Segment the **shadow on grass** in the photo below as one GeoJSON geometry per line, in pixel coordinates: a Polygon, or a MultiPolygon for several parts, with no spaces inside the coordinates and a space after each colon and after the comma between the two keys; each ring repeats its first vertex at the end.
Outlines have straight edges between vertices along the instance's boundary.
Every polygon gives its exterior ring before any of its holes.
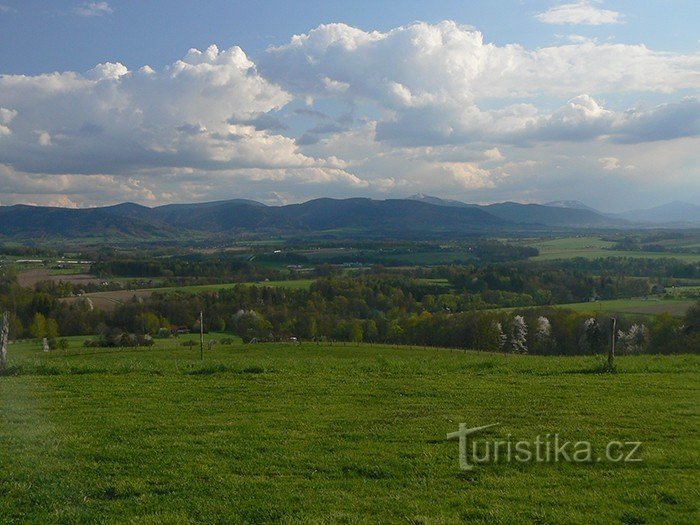
{"type": "Polygon", "coordinates": [[[577,370],[573,370],[564,372],[570,374],[592,374],[596,375],[611,374],[616,374],[617,370],[614,364],[610,365],[607,361],[601,363],[597,363],[592,366],[585,368],[577,370]]]}
{"type": "Polygon", "coordinates": [[[9,367],[5,370],[0,372],[0,377],[31,376],[44,376],[67,375],[80,375],[106,373],[109,371],[104,368],[80,367],[69,367],[65,368],[42,365],[19,365],[9,367]]]}
{"type": "Polygon", "coordinates": [[[231,367],[221,364],[215,364],[191,370],[185,371],[185,375],[202,376],[228,373],[239,374],[263,374],[272,372],[273,370],[258,366],[252,366],[241,369],[239,368],[231,367]]]}

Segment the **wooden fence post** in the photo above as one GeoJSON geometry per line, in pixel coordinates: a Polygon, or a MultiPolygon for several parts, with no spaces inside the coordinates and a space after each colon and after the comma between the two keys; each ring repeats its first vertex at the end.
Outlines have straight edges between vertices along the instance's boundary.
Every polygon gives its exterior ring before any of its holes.
{"type": "Polygon", "coordinates": [[[200,311],[200,360],[203,360],[204,336],[203,325],[203,313],[204,312],[200,311]]]}
{"type": "Polygon", "coordinates": [[[617,322],[616,318],[611,318],[611,342],[608,355],[608,364],[609,368],[612,368],[614,364],[616,341],[617,334],[616,327],[616,322],[617,322]]]}
{"type": "Polygon", "coordinates": [[[2,319],[2,325],[0,339],[0,370],[6,370],[7,360],[7,348],[9,333],[9,312],[4,312],[2,319]]]}

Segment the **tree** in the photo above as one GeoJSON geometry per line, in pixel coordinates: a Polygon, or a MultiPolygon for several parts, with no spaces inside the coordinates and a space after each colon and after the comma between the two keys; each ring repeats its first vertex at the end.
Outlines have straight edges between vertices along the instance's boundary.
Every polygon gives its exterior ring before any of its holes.
{"type": "Polygon", "coordinates": [[[149,311],[139,315],[136,325],[138,329],[142,330],[144,334],[149,334],[153,335],[157,334],[162,325],[161,320],[157,315],[149,311]]]}
{"type": "Polygon", "coordinates": [[[363,339],[363,330],[362,325],[359,321],[355,320],[352,324],[351,329],[351,340],[357,344],[361,343],[363,339]]]}
{"type": "Polygon", "coordinates": [[[628,331],[618,331],[618,340],[621,353],[627,354],[641,353],[645,351],[648,343],[648,330],[644,324],[633,324],[628,331]]]}
{"type": "Polygon", "coordinates": [[[58,325],[55,319],[51,318],[46,318],[45,323],[45,336],[52,344],[59,336],[59,332],[58,325]]]}
{"type": "Polygon", "coordinates": [[[496,322],[494,325],[497,340],[498,350],[503,350],[505,347],[508,338],[507,337],[503,330],[502,323],[496,322]]]}
{"type": "Polygon", "coordinates": [[[606,341],[598,321],[592,317],[585,320],[583,324],[583,332],[579,340],[579,347],[584,353],[591,354],[596,354],[602,351],[606,341]]]}
{"type": "Polygon", "coordinates": [[[536,353],[543,354],[548,354],[553,353],[554,347],[554,341],[552,335],[552,329],[551,324],[548,318],[540,315],[537,320],[537,327],[534,336],[534,349],[536,353]]]}
{"type": "Polygon", "coordinates": [[[29,331],[32,337],[36,339],[43,339],[46,335],[46,319],[42,313],[36,313],[30,325],[29,331]]]}
{"type": "Polygon", "coordinates": [[[528,352],[527,345],[527,325],[523,316],[517,315],[513,319],[511,326],[511,332],[509,342],[509,351],[512,353],[524,354],[528,352]]]}

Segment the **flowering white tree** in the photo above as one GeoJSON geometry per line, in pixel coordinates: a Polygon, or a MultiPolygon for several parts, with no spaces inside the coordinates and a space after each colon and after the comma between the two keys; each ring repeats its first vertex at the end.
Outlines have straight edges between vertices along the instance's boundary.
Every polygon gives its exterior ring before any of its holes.
{"type": "Polygon", "coordinates": [[[537,325],[535,335],[535,347],[539,353],[549,353],[553,346],[554,341],[553,341],[551,324],[548,318],[540,315],[537,320],[537,325]]]}
{"type": "Polygon", "coordinates": [[[496,331],[499,350],[503,350],[504,347],[507,341],[507,337],[504,332],[503,329],[502,325],[500,322],[496,322],[495,325],[495,329],[496,331]]]}
{"type": "Polygon", "coordinates": [[[644,324],[633,324],[628,331],[618,331],[618,342],[621,353],[628,354],[641,353],[646,349],[648,342],[648,330],[644,324]]]}
{"type": "Polygon", "coordinates": [[[596,318],[591,317],[585,320],[583,324],[583,332],[579,340],[579,345],[580,349],[587,353],[596,353],[602,349],[603,339],[603,332],[596,318]]]}
{"type": "Polygon", "coordinates": [[[509,343],[509,349],[511,353],[519,353],[523,354],[528,352],[527,345],[527,325],[523,316],[517,315],[513,318],[511,326],[511,335],[509,343]]]}

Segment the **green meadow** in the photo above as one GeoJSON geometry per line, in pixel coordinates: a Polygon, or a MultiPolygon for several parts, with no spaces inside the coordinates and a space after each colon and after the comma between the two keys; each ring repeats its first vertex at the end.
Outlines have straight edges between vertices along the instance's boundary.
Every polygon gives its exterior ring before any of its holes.
{"type": "Polygon", "coordinates": [[[168,292],[179,291],[189,293],[197,293],[215,291],[232,288],[239,285],[252,285],[274,287],[279,287],[293,289],[308,289],[314,281],[313,279],[296,279],[292,280],[270,281],[236,283],[214,284],[156,288],[144,290],[152,292],[168,292]]]}
{"type": "Polygon", "coordinates": [[[652,259],[665,258],[674,258],[689,262],[700,262],[700,254],[681,252],[653,252],[612,250],[613,242],[601,240],[598,236],[578,236],[525,242],[524,244],[538,249],[541,254],[531,259],[537,261],[563,259],[569,259],[579,257],[590,259],[613,257],[644,258],[652,259]]]}
{"type": "Polygon", "coordinates": [[[599,312],[629,314],[651,315],[668,314],[676,317],[680,317],[684,316],[690,307],[697,303],[697,300],[683,299],[673,299],[638,298],[634,299],[618,299],[589,302],[562,304],[557,306],[581,312],[589,312],[594,313],[599,312]]]}
{"type": "Polygon", "coordinates": [[[8,370],[0,379],[0,523],[416,523],[696,523],[700,520],[698,431],[700,391],[698,355],[618,357],[616,373],[604,373],[600,357],[546,357],[502,355],[443,349],[361,345],[217,344],[199,361],[199,347],[184,347],[181,340],[162,340],[152,349],[83,349],[80,338],[72,338],[69,350],[43,353],[36,342],[11,343],[8,370]],[[558,433],[564,440],[588,440],[598,452],[610,441],[642,441],[640,462],[487,463],[465,472],[459,468],[457,443],[444,438],[462,422],[471,427],[496,423],[483,437],[518,440],[558,433]]]}

